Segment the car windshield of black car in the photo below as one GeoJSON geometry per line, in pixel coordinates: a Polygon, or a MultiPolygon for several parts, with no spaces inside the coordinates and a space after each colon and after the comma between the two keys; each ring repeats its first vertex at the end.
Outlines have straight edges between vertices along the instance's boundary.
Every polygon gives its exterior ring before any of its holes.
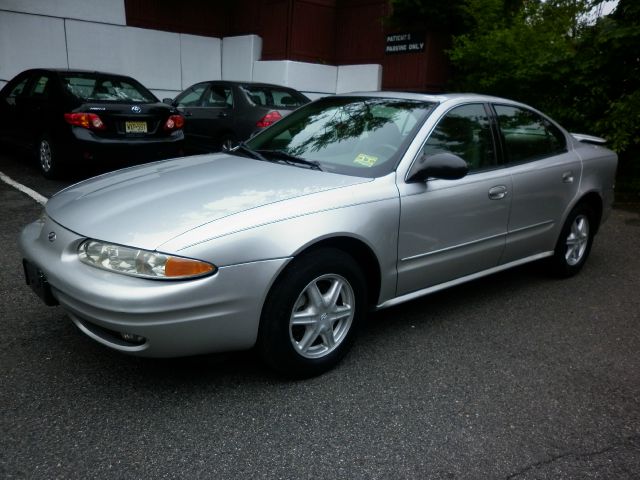
{"type": "Polygon", "coordinates": [[[84,101],[107,102],[142,103],[151,103],[157,101],[153,95],[143,87],[125,78],[89,75],[85,74],[70,74],[61,76],[63,84],[69,93],[79,99],[84,101]]]}

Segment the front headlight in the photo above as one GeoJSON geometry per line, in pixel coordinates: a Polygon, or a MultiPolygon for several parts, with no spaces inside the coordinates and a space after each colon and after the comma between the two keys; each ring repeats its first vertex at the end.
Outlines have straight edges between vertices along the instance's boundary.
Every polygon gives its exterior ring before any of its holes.
{"type": "Polygon", "coordinates": [[[83,242],[78,249],[78,255],[82,262],[95,267],[115,272],[138,277],[157,279],[184,279],[204,276],[215,273],[217,267],[207,262],[149,251],[111,244],[89,239],[83,242]]]}

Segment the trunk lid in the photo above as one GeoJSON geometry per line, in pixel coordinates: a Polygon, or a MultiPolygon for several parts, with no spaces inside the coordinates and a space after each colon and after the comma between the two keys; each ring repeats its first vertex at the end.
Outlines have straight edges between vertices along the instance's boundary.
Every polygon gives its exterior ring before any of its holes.
{"type": "Polygon", "coordinates": [[[84,103],[73,111],[79,113],[92,113],[98,115],[106,127],[104,130],[93,130],[97,136],[105,138],[140,138],[166,136],[172,133],[163,128],[169,116],[178,112],[168,105],[160,103],[149,104],[141,103],[84,103]]]}

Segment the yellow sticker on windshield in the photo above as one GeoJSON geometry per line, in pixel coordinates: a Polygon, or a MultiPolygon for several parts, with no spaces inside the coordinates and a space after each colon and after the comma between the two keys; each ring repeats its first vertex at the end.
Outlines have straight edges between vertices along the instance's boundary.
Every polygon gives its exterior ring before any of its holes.
{"type": "Polygon", "coordinates": [[[361,153],[354,159],[354,163],[368,167],[373,167],[378,160],[378,157],[374,156],[367,155],[363,153],[361,153]]]}

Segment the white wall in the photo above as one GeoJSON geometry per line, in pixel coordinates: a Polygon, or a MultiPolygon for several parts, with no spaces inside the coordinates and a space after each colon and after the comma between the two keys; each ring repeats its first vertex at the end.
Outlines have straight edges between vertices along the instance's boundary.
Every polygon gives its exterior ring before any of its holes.
{"type": "Polygon", "coordinates": [[[132,76],[145,85],[161,98],[172,97],[194,83],[205,80],[222,79],[221,39],[69,19],[4,11],[0,10],[0,87],[23,70],[37,67],[70,68],[100,70],[132,76]]]}
{"type": "Polygon", "coordinates": [[[332,66],[284,60],[282,61],[259,61],[255,62],[253,80],[257,82],[271,83],[289,86],[304,92],[313,93],[324,95],[335,93],[337,81],[337,71],[338,67],[332,66]]]}
{"type": "Polygon", "coordinates": [[[246,36],[227,37],[222,40],[222,79],[234,81],[248,81],[254,78],[254,62],[260,60],[262,47],[262,39],[256,35],[244,35],[246,36]]]}
{"type": "Polygon", "coordinates": [[[370,64],[366,65],[347,65],[338,67],[336,89],[336,93],[344,93],[358,91],[377,91],[381,89],[382,75],[382,66],[375,64],[370,64]]]}
{"type": "Polygon", "coordinates": [[[254,65],[253,81],[286,85],[306,93],[312,99],[332,94],[359,91],[377,91],[381,89],[382,65],[361,65],[333,66],[291,61],[256,61],[254,65]]]}
{"type": "Polygon", "coordinates": [[[150,89],[173,90],[182,87],[180,68],[169,68],[180,65],[180,34],[143,29],[101,24],[72,20],[67,20],[66,25],[69,63],[69,68],[99,70],[129,75],[135,78],[150,89]]]}
{"type": "Polygon", "coordinates": [[[126,25],[126,20],[124,0],[0,0],[0,10],[4,10],[32,14],[61,18],[77,19],[89,21],[113,24],[126,25]]]}
{"type": "Polygon", "coordinates": [[[149,88],[160,98],[172,97],[189,86],[200,81],[217,79],[264,82],[286,85],[304,92],[311,98],[342,92],[380,90],[382,67],[378,65],[333,66],[291,61],[261,61],[262,40],[256,35],[229,37],[223,39],[127,27],[123,0],[0,0],[0,87],[20,72],[28,68],[41,67],[89,69],[101,70],[132,76],[149,88]]]}
{"type": "Polygon", "coordinates": [[[67,59],[64,29],[64,20],[45,17],[0,11],[0,81],[5,83],[18,73],[26,69],[44,65],[51,67],[67,67],[67,59]],[[27,32],[38,32],[37,36],[28,37],[27,32]]]}
{"type": "Polygon", "coordinates": [[[217,80],[222,79],[222,41],[217,38],[180,34],[180,51],[182,79],[182,89],[187,88],[195,83],[206,80],[217,80]]]}

